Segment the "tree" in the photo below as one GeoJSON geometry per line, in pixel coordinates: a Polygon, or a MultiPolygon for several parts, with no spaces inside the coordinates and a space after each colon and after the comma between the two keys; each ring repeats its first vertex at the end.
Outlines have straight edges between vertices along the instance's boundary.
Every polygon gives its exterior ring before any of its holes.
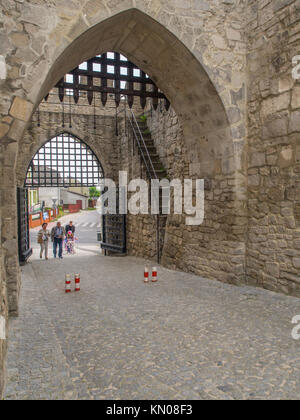
{"type": "Polygon", "coordinates": [[[90,187],[89,190],[89,197],[93,199],[96,198],[100,197],[100,191],[98,191],[96,187],[90,187]]]}

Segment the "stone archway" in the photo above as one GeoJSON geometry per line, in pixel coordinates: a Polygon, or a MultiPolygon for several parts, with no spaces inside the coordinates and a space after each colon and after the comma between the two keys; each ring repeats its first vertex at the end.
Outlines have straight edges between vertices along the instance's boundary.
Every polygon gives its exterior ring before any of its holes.
{"type": "Polygon", "coordinates": [[[101,163],[104,175],[108,174],[109,177],[116,176],[114,173],[115,169],[109,161],[115,159],[113,147],[108,148],[109,143],[103,144],[103,142],[97,142],[98,139],[96,135],[88,132],[86,126],[82,124],[77,124],[75,119],[72,128],[63,129],[54,121],[50,127],[50,122],[47,128],[43,127],[43,124],[39,127],[32,121],[29,127],[24,134],[24,148],[18,153],[16,169],[17,181],[18,186],[23,186],[29,163],[34,155],[37,153],[41,146],[51,139],[62,134],[68,134],[78,139],[86,144],[95,154],[97,158],[101,163]]]}
{"type": "Polygon", "coordinates": [[[45,182],[45,187],[73,186],[82,186],[88,187],[97,185],[104,176],[104,171],[102,163],[97,155],[88,144],[79,137],[67,130],[61,130],[54,136],[52,136],[41,144],[39,148],[34,154],[30,163],[27,167],[24,185],[33,187],[43,181],[45,182]],[[51,176],[46,177],[46,171],[54,171],[58,174],[52,181],[51,176]],[[39,171],[35,169],[35,165],[43,166],[43,170],[42,181],[39,171]],[[58,155],[63,148],[65,156],[62,158],[58,155]],[[67,171],[64,170],[67,165],[67,171]],[[86,169],[90,166],[90,170],[86,169]],[[72,174],[74,178],[72,182],[72,174]],[[92,163],[89,165],[89,160],[92,163]],[[79,185],[74,184],[78,182],[79,185]]]}
{"type": "MultiPolygon", "coordinates": [[[[15,118],[9,122],[5,151],[4,166],[14,171],[16,163],[15,158],[17,150],[22,142],[22,135],[34,109],[42,98],[65,73],[89,57],[110,50],[117,51],[125,55],[146,72],[165,93],[179,117],[182,127],[190,161],[189,176],[209,178],[213,185],[210,190],[210,198],[214,199],[214,190],[219,190],[222,181],[229,182],[224,200],[230,203],[217,222],[223,229],[222,241],[231,241],[230,246],[220,250],[222,254],[226,251],[235,253],[237,248],[242,255],[237,264],[236,276],[243,276],[243,231],[240,227],[241,221],[245,216],[244,193],[243,184],[245,180],[243,172],[243,136],[241,126],[236,134],[230,125],[231,113],[227,113],[218,91],[222,91],[222,86],[214,84],[201,63],[179,39],[163,25],[138,9],[130,9],[108,17],[106,12],[93,17],[88,7],[84,19],[79,18],[58,48],[53,48],[46,70],[42,65],[39,80],[43,87],[31,79],[37,74],[32,73],[25,84],[24,98],[16,97],[10,109],[10,118],[15,118]]],[[[4,244],[10,304],[10,310],[16,313],[19,289],[19,273],[13,250],[16,249],[16,230],[12,229],[4,235],[4,244]]],[[[11,204],[2,209],[5,218],[15,213],[14,191],[16,180],[11,178],[4,181],[5,195],[11,204]]],[[[212,238],[212,254],[216,253],[216,241],[212,238]]],[[[204,274],[210,272],[205,269],[204,274]]]]}
{"type": "Polygon", "coordinates": [[[225,154],[232,159],[231,166],[232,173],[235,167],[233,152],[232,135],[228,117],[216,86],[212,82],[203,66],[187,48],[172,33],[159,23],[144,13],[136,9],[131,9],[100,22],[77,37],[57,58],[37,95],[37,103],[41,100],[62,76],[81,62],[89,58],[107,51],[116,51],[123,54],[151,77],[158,87],[162,89],[170,101],[181,122],[188,145],[194,147],[196,142],[201,146],[202,152],[193,150],[190,155],[192,163],[202,163],[201,173],[205,175],[213,172],[213,168],[205,164],[207,150],[213,148],[215,153],[221,157],[225,154]]]}

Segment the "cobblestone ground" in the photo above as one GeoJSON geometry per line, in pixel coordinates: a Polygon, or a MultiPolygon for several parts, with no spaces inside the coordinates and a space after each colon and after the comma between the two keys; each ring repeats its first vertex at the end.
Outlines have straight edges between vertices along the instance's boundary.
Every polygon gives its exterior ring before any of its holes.
{"type": "Polygon", "coordinates": [[[159,283],[143,284],[143,270],[145,261],[129,257],[101,257],[96,248],[91,247],[72,257],[59,261],[52,259],[46,261],[34,260],[23,268],[23,283],[19,318],[10,321],[10,329],[6,399],[266,399],[300,399],[300,342],[291,339],[292,317],[300,313],[300,300],[253,288],[232,286],[190,275],[159,268],[159,283]],[[64,274],[80,271],[83,289],[78,293],[64,294],[64,274]]]}

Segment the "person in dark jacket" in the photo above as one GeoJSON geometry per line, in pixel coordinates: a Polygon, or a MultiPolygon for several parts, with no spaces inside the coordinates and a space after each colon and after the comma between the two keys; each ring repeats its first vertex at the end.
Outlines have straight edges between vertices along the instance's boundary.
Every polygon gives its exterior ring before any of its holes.
{"type": "Polygon", "coordinates": [[[63,258],[62,255],[63,248],[62,250],[63,240],[65,235],[65,231],[60,222],[59,223],[58,221],[56,226],[52,228],[51,234],[51,238],[53,243],[53,252],[54,258],[56,258],[57,250],[57,246],[59,246],[59,250],[58,255],[61,260],[63,258]]]}
{"type": "Polygon", "coordinates": [[[70,231],[74,234],[75,232],[75,226],[74,226],[72,221],[71,220],[67,226],[66,224],[65,231],[66,233],[70,231]]]}

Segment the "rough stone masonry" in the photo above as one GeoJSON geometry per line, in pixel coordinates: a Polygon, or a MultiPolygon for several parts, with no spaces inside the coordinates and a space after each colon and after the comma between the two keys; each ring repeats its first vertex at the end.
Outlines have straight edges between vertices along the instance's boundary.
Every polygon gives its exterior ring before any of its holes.
{"type": "MultiPolygon", "coordinates": [[[[206,178],[206,215],[204,224],[199,227],[185,227],[179,217],[168,217],[163,254],[163,265],[231,283],[254,285],[300,297],[300,84],[292,76],[292,58],[300,53],[300,0],[294,0],[171,0],[121,0],[117,1],[99,0],[2,0],[0,4],[0,193],[1,242],[0,253],[0,315],[17,314],[20,285],[20,273],[17,254],[17,217],[16,189],[25,164],[22,155],[37,150],[41,143],[40,136],[30,136],[31,118],[41,100],[62,76],[81,62],[102,52],[117,51],[125,55],[148,74],[168,97],[173,108],[167,113],[149,116],[149,126],[164,165],[172,176],[206,178]]],[[[0,340],[0,369],[3,373],[7,340],[0,340]]],[[[108,151],[111,146],[107,140],[108,125],[99,148],[108,151]]],[[[3,386],[4,376],[1,372],[0,390],[3,386]]],[[[140,248],[141,255],[148,253],[140,248]]],[[[111,168],[111,162],[103,162],[111,168]]]]}

